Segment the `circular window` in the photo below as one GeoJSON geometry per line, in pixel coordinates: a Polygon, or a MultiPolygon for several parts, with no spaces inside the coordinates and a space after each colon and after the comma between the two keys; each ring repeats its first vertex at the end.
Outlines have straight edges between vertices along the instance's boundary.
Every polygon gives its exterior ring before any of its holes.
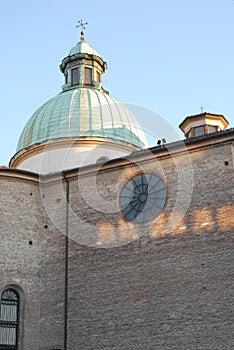
{"type": "Polygon", "coordinates": [[[109,158],[103,156],[99,158],[98,158],[96,162],[97,163],[104,163],[110,160],[109,159],[109,158]]]}
{"type": "Polygon", "coordinates": [[[166,186],[162,179],[157,176],[153,174],[148,173],[144,174],[143,173],[135,176],[126,182],[120,194],[120,206],[121,212],[124,218],[129,221],[134,221],[140,223],[145,223],[153,220],[156,216],[160,214],[163,209],[165,205],[167,195],[167,191],[166,186]]]}

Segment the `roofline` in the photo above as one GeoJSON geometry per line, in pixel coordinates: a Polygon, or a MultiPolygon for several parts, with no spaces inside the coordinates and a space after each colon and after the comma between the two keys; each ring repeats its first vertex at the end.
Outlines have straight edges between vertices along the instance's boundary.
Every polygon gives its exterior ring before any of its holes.
{"type": "Polygon", "coordinates": [[[146,157],[150,155],[157,155],[161,157],[170,155],[170,151],[173,151],[173,154],[192,151],[197,149],[199,145],[203,144],[204,147],[208,147],[223,142],[234,142],[234,127],[226,130],[192,138],[180,140],[166,144],[132,152],[131,154],[123,158],[116,158],[102,164],[92,164],[80,167],[64,170],[61,172],[51,173],[43,175],[20,169],[10,168],[0,168],[0,176],[2,175],[14,177],[19,177],[24,178],[26,175],[26,179],[33,181],[41,181],[45,183],[47,182],[54,181],[59,178],[68,176],[69,177],[76,177],[78,173],[86,175],[86,174],[99,171],[105,171],[112,170],[121,166],[126,166],[135,161],[142,161],[146,160],[146,157]],[[211,144],[210,140],[217,141],[211,144]]]}
{"type": "Polygon", "coordinates": [[[202,118],[207,116],[211,118],[212,120],[212,116],[214,119],[220,118],[224,119],[225,123],[226,122],[227,127],[229,124],[229,123],[225,116],[222,114],[218,114],[206,112],[204,112],[199,114],[187,116],[179,125],[180,130],[181,128],[188,120],[198,118],[202,118]]]}
{"type": "Polygon", "coordinates": [[[20,164],[22,160],[27,158],[46,149],[54,149],[60,147],[74,146],[81,145],[84,143],[87,144],[87,142],[96,144],[100,144],[110,142],[113,146],[125,148],[129,152],[143,148],[138,145],[122,140],[106,137],[91,135],[93,136],[89,136],[69,137],[70,138],[63,137],[51,139],[36,143],[26,147],[16,152],[11,158],[9,162],[9,167],[16,167],[20,164]]]}
{"type": "MultiPolygon", "coordinates": [[[[190,139],[186,139],[180,140],[166,144],[163,146],[153,146],[153,147],[137,151],[134,151],[129,155],[123,158],[118,158],[112,159],[103,164],[92,164],[81,167],[70,169],[65,170],[62,172],[63,176],[68,175],[68,176],[81,171],[86,174],[89,172],[96,171],[101,166],[103,170],[108,170],[115,168],[117,164],[122,166],[127,165],[131,162],[137,160],[141,160],[145,156],[149,155],[149,153],[155,155],[161,155],[165,154],[166,157],[169,154],[168,149],[171,151],[175,151],[175,153],[185,152],[185,151],[189,152],[189,146],[197,145],[206,141],[218,139],[226,136],[233,135],[233,142],[234,140],[234,128],[231,129],[196,137],[190,139]]],[[[52,175],[52,174],[42,176],[46,178],[52,175]]],[[[222,140],[221,142],[226,141],[230,141],[230,139],[226,140],[222,140]]],[[[208,146],[211,144],[209,142],[208,146]]],[[[58,174],[53,175],[59,175],[58,174]]]]}
{"type": "Polygon", "coordinates": [[[11,178],[15,178],[34,182],[38,182],[39,180],[40,175],[36,173],[31,172],[26,170],[19,169],[7,167],[1,167],[0,165],[0,178],[2,177],[11,178]]]}

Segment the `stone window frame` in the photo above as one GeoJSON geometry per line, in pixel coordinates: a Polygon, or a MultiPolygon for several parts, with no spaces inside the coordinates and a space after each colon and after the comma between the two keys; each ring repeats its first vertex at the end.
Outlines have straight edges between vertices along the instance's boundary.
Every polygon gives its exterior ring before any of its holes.
{"type": "Polygon", "coordinates": [[[96,71],[96,81],[99,83],[101,83],[101,74],[97,69],[96,71]]]}

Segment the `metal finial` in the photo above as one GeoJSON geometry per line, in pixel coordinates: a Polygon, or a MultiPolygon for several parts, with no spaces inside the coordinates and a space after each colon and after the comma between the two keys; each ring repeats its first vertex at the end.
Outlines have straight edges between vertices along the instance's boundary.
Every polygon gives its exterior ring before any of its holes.
{"type": "Polygon", "coordinates": [[[88,22],[86,22],[84,23],[82,19],[77,21],[79,22],[78,23],[76,27],[77,28],[81,27],[81,34],[84,35],[84,31],[86,30],[86,26],[88,25],[88,22]]]}
{"type": "Polygon", "coordinates": [[[202,114],[204,111],[204,107],[202,106],[200,108],[202,114]]]}

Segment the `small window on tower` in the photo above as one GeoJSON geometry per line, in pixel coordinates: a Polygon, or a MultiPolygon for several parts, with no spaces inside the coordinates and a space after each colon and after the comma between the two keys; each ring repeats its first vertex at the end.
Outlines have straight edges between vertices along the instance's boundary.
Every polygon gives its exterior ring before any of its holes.
{"type": "Polygon", "coordinates": [[[100,83],[101,81],[101,75],[99,71],[96,71],[96,81],[100,83]]]}
{"type": "Polygon", "coordinates": [[[194,136],[200,136],[204,135],[204,126],[197,126],[199,127],[194,127],[194,136]]]}
{"type": "Polygon", "coordinates": [[[212,133],[217,131],[217,126],[209,125],[208,128],[209,133],[212,133]]]}
{"type": "Polygon", "coordinates": [[[75,68],[71,70],[71,76],[72,80],[71,82],[72,86],[80,84],[79,83],[79,69],[77,68],[75,68]]]}
{"type": "Polygon", "coordinates": [[[68,72],[66,72],[65,77],[65,84],[69,83],[68,82],[68,72]]]}
{"type": "Polygon", "coordinates": [[[91,85],[92,83],[92,69],[87,67],[85,67],[85,77],[84,81],[85,79],[85,84],[91,85]]]}

